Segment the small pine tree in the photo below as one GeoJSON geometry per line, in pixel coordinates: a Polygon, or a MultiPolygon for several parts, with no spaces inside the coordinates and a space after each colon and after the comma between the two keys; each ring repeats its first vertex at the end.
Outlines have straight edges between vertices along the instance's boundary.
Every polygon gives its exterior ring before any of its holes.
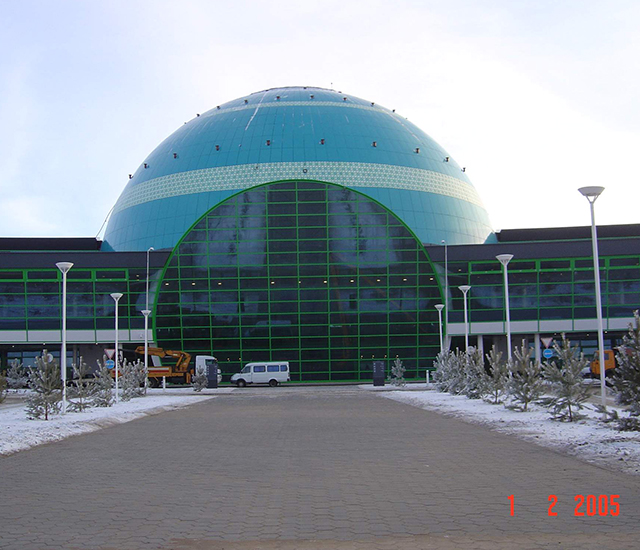
{"type": "Polygon", "coordinates": [[[102,362],[98,359],[98,370],[94,373],[95,379],[94,378],[95,389],[92,398],[92,405],[96,407],[108,407],[112,406],[114,399],[113,393],[114,381],[110,369],[106,367],[107,358],[104,355],[102,362]]]}
{"type": "Polygon", "coordinates": [[[470,347],[467,353],[463,354],[460,358],[463,364],[464,376],[463,386],[461,392],[471,399],[478,399],[487,393],[486,379],[487,377],[483,359],[481,352],[476,348],[470,347]]]}
{"type": "Polygon", "coordinates": [[[512,375],[509,384],[509,393],[512,398],[519,406],[518,408],[523,411],[527,411],[529,404],[539,399],[542,394],[544,388],[540,363],[531,359],[532,351],[523,339],[521,347],[514,350],[515,359],[511,366],[512,375]]]}
{"type": "Polygon", "coordinates": [[[584,417],[577,412],[585,407],[583,403],[589,398],[589,389],[583,382],[582,371],[588,364],[588,360],[584,358],[584,354],[579,352],[577,347],[571,347],[571,343],[563,333],[561,347],[558,343],[554,343],[554,351],[560,362],[552,361],[546,362],[543,368],[543,377],[548,383],[554,395],[541,400],[542,404],[551,408],[550,412],[555,419],[571,421],[584,417]]]}
{"type": "Polygon", "coordinates": [[[10,366],[6,373],[8,387],[15,390],[21,389],[27,387],[29,378],[27,369],[16,359],[14,359],[10,362],[10,366]]]}
{"type": "Polygon", "coordinates": [[[194,391],[199,392],[206,388],[208,384],[208,379],[206,373],[206,365],[197,365],[195,374],[192,378],[192,384],[194,391]]]}
{"type": "Polygon", "coordinates": [[[620,429],[640,431],[640,384],[640,315],[637,309],[634,313],[634,324],[629,325],[628,333],[624,336],[622,345],[618,348],[616,357],[617,365],[612,378],[612,384],[616,397],[617,402],[624,407],[629,414],[629,418],[621,418],[618,423],[620,429]]]}
{"type": "Polygon", "coordinates": [[[465,384],[465,371],[466,353],[458,349],[456,349],[452,356],[450,375],[448,392],[454,395],[458,395],[464,390],[465,384]]]}
{"type": "Polygon", "coordinates": [[[57,361],[50,357],[47,350],[43,350],[43,357],[36,357],[36,366],[30,369],[29,376],[29,385],[32,392],[27,398],[26,403],[27,415],[31,418],[43,418],[48,421],[50,415],[59,411],[62,391],[61,373],[57,361]]]}
{"type": "Polygon", "coordinates": [[[436,388],[439,392],[444,392],[449,391],[450,381],[452,374],[453,367],[452,364],[454,360],[453,357],[453,353],[449,350],[442,350],[436,357],[434,364],[435,369],[434,376],[434,380],[436,388]]]}
{"type": "Polygon", "coordinates": [[[486,378],[487,395],[490,399],[491,403],[496,404],[500,403],[507,395],[509,380],[509,366],[506,361],[502,361],[503,353],[498,351],[494,345],[491,350],[486,356],[491,369],[491,373],[486,378]]]}
{"type": "Polygon", "coordinates": [[[7,378],[4,374],[0,372],[0,403],[1,403],[6,399],[7,389],[7,378]]]}
{"type": "Polygon", "coordinates": [[[406,386],[406,382],[404,376],[406,370],[401,359],[397,356],[391,368],[391,371],[389,379],[389,383],[395,386],[402,387],[406,386]]]}
{"type": "Polygon", "coordinates": [[[134,363],[125,360],[122,362],[121,377],[121,399],[124,401],[128,401],[134,398],[144,395],[144,381],[145,377],[144,370],[144,365],[139,359],[134,363]]]}
{"type": "Polygon", "coordinates": [[[96,388],[95,379],[90,376],[89,368],[80,356],[78,365],[73,364],[73,379],[72,384],[68,389],[67,393],[69,401],[69,407],[71,411],[77,412],[81,412],[91,406],[92,398],[96,388]]]}

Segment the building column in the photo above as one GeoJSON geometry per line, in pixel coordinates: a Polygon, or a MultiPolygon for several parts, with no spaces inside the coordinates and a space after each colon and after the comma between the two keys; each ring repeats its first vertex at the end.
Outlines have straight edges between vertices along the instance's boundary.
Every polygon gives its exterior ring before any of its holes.
{"type": "Polygon", "coordinates": [[[540,334],[535,332],[534,337],[534,344],[535,358],[536,362],[540,363],[541,361],[541,349],[540,351],[541,345],[540,334]]]}

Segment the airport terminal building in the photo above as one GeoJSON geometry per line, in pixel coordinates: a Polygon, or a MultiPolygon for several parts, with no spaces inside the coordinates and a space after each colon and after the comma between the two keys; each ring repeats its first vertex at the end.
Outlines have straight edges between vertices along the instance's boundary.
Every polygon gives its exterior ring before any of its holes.
{"type": "MultiPolygon", "coordinates": [[[[61,336],[61,275],[55,264],[64,260],[75,264],[68,274],[66,319],[69,360],[98,358],[115,342],[113,292],[123,293],[118,309],[119,343],[128,350],[144,342],[144,309],[149,298],[150,319],[149,340],[158,347],[217,357],[226,379],[248,361],[289,361],[293,381],[370,381],[373,361],[403,359],[409,379],[423,378],[440,349],[437,304],[446,304],[442,324],[454,347],[464,345],[463,295],[457,287],[469,284],[469,329],[473,345],[505,347],[506,308],[502,267],[495,255],[514,254],[509,267],[509,308],[514,345],[524,339],[540,353],[540,339],[565,332],[589,354],[596,349],[596,307],[590,227],[493,231],[481,200],[462,167],[428,135],[393,111],[341,92],[308,86],[266,90],[220,105],[192,119],[163,141],[132,174],[110,217],[103,240],[84,238],[0,238],[0,357],[3,366],[16,357],[28,365],[43,346],[59,355],[61,336]]],[[[600,265],[607,348],[616,345],[640,304],[640,225],[599,227],[600,265]]]]}

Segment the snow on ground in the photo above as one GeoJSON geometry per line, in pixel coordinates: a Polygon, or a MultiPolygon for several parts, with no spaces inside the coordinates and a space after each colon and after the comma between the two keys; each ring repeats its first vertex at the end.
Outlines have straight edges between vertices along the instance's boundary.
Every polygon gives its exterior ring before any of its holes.
{"type": "Polygon", "coordinates": [[[216,393],[228,393],[226,389],[203,390],[199,395],[190,388],[183,389],[150,390],[146,396],[134,399],[106,408],[91,408],[81,412],[69,412],[64,415],[53,415],[49,421],[28,419],[25,412],[24,391],[19,393],[10,392],[6,401],[0,405],[0,455],[8,455],[38,445],[60,440],[75,435],[92,432],[112,425],[124,423],[142,417],[180,408],[215,397],[216,393]]]}
{"type": "Polygon", "coordinates": [[[481,400],[473,400],[466,397],[437,392],[435,389],[424,390],[426,384],[421,384],[423,391],[416,391],[409,385],[406,390],[380,392],[381,396],[421,408],[457,417],[470,422],[482,424],[501,432],[517,436],[540,445],[554,448],[595,464],[620,470],[635,475],[640,475],[640,432],[620,432],[613,427],[598,420],[599,416],[591,404],[587,404],[588,409],[581,411],[587,418],[573,423],[556,421],[551,419],[548,409],[535,405],[527,413],[507,409],[502,405],[493,405],[481,400]]]}

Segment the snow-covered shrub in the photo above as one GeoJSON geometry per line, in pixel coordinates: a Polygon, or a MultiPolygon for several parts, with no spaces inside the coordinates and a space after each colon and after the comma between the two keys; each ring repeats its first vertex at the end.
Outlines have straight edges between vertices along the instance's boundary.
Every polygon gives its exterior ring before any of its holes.
{"type": "Polygon", "coordinates": [[[4,377],[4,374],[0,372],[0,403],[1,403],[5,400],[7,391],[7,379],[5,375],[4,377]]]}
{"type": "Polygon", "coordinates": [[[195,373],[192,379],[192,384],[194,391],[199,392],[206,388],[208,384],[208,378],[206,374],[206,365],[197,365],[195,373]]]}
{"type": "Polygon", "coordinates": [[[503,353],[498,351],[494,345],[486,356],[490,366],[491,372],[487,375],[485,380],[486,388],[486,395],[491,403],[496,404],[500,403],[506,396],[508,392],[509,376],[509,366],[506,361],[502,360],[503,353]]]}
{"type": "Polygon", "coordinates": [[[107,358],[103,355],[103,361],[97,361],[98,365],[98,369],[95,373],[94,383],[95,387],[92,399],[92,405],[96,407],[108,407],[112,405],[114,401],[113,391],[114,381],[110,369],[106,367],[107,358]]]}
{"type": "Polygon", "coordinates": [[[482,355],[478,348],[470,347],[467,353],[462,354],[460,357],[463,367],[464,376],[463,385],[461,392],[469,398],[474,399],[480,399],[486,394],[487,390],[486,380],[487,376],[482,355]]]}
{"type": "Polygon", "coordinates": [[[121,372],[122,374],[119,381],[121,389],[121,399],[124,401],[128,401],[133,398],[143,396],[145,391],[144,384],[145,375],[144,370],[144,365],[139,359],[134,363],[124,360],[122,363],[121,372]]]}
{"type": "Polygon", "coordinates": [[[391,368],[391,372],[388,380],[391,385],[402,387],[406,385],[406,382],[404,376],[406,370],[400,358],[397,356],[391,368]]]}
{"type": "Polygon", "coordinates": [[[465,381],[464,362],[464,353],[457,350],[454,352],[445,350],[438,354],[434,363],[436,370],[434,377],[438,391],[445,391],[455,395],[459,394],[463,390],[465,381]]]}
{"type": "Polygon", "coordinates": [[[531,359],[532,351],[523,339],[521,347],[516,347],[514,354],[515,359],[510,366],[512,375],[508,387],[510,396],[519,406],[513,408],[518,408],[523,411],[527,410],[529,404],[537,400],[541,397],[544,388],[541,368],[540,363],[531,359]]]}
{"type": "Polygon", "coordinates": [[[26,404],[27,416],[31,418],[43,418],[48,421],[50,415],[59,412],[62,390],[61,373],[57,362],[48,354],[47,350],[43,350],[43,356],[35,358],[36,366],[30,369],[29,374],[29,386],[32,391],[27,397],[26,404]]]}
{"type": "Polygon", "coordinates": [[[577,347],[571,347],[571,342],[562,334],[562,345],[554,343],[554,351],[560,362],[553,360],[545,363],[543,367],[543,376],[554,395],[541,399],[540,404],[551,408],[550,413],[556,420],[566,420],[570,422],[583,417],[577,412],[584,408],[583,404],[589,396],[589,388],[585,385],[582,374],[583,369],[589,364],[588,360],[584,358],[584,354],[579,351],[577,347]]]}
{"type": "Polygon", "coordinates": [[[8,388],[16,390],[24,388],[28,386],[29,377],[28,375],[28,371],[16,358],[9,362],[9,368],[6,373],[8,388]]]}
{"type": "Polygon", "coordinates": [[[635,430],[640,431],[640,316],[637,309],[634,313],[634,324],[629,325],[628,333],[624,336],[622,345],[618,348],[616,356],[617,366],[611,380],[617,402],[622,405],[629,414],[629,418],[621,418],[618,422],[618,428],[626,430],[635,430]]]}
{"type": "Polygon", "coordinates": [[[76,412],[81,412],[91,406],[93,396],[96,390],[95,379],[90,374],[89,368],[80,356],[78,365],[73,364],[73,378],[71,386],[68,388],[67,395],[69,402],[69,410],[76,412]]]}
{"type": "Polygon", "coordinates": [[[436,386],[437,391],[442,392],[447,392],[449,388],[450,373],[452,368],[453,354],[450,350],[443,350],[439,353],[438,353],[434,362],[435,371],[433,375],[434,382],[436,386]]]}

